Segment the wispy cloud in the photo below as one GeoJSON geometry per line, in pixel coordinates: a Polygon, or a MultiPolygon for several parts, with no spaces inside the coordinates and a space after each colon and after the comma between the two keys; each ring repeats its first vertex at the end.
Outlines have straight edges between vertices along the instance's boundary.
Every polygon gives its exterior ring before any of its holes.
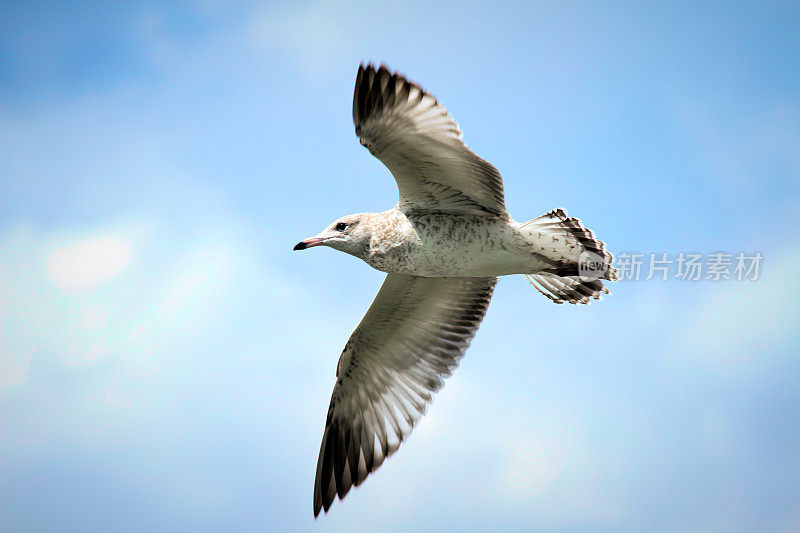
{"type": "Polygon", "coordinates": [[[799,317],[790,286],[800,254],[795,242],[800,135],[796,76],[737,75],[775,71],[796,61],[791,9],[766,9],[641,8],[591,12],[570,6],[395,4],[313,0],[297,3],[250,5],[211,0],[190,5],[161,4],[43,9],[24,3],[0,3],[4,69],[0,69],[0,367],[3,477],[2,520],[19,530],[102,529],[109,522],[144,531],[143,520],[159,520],[163,530],[363,529],[552,529],[675,530],[797,525],[796,462],[800,436],[794,427],[799,317]],[[353,140],[348,114],[353,71],[359,59],[385,60],[439,95],[460,119],[488,126],[465,131],[505,173],[511,207],[524,196],[534,214],[563,203],[597,230],[615,251],[663,239],[676,247],[743,238],[764,256],[762,279],[752,283],[618,283],[612,296],[585,309],[550,305],[519,279],[503,279],[473,346],[412,437],[379,471],[318,523],[311,518],[310,499],[317,453],[339,352],[380,285],[383,274],[330,249],[292,256],[291,245],[345,211],[378,209],[396,198],[389,173],[353,140]],[[666,119],[658,96],[685,104],[666,119]]]}
{"type": "Polygon", "coordinates": [[[685,323],[677,338],[678,342],[673,353],[673,362],[683,368],[716,373],[742,378],[758,375],[757,371],[771,364],[788,353],[789,345],[795,342],[800,323],[800,308],[794,303],[790,286],[800,259],[800,248],[794,244],[765,257],[762,278],[756,281],[729,283],[704,284],[702,294],[695,295],[698,304],[685,317],[685,323]]]}
{"type": "Polygon", "coordinates": [[[131,244],[126,240],[119,237],[94,237],[72,243],[61,245],[50,253],[46,267],[48,277],[59,289],[67,291],[81,291],[90,290],[118,275],[130,263],[131,253],[131,244]]]}
{"type": "Polygon", "coordinates": [[[311,71],[325,70],[333,58],[338,57],[357,37],[344,22],[346,13],[357,7],[355,3],[344,0],[313,0],[294,3],[270,5],[255,13],[249,32],[249,38],[252,45],[258,49],[275,48],[282,50],[303,67],[311,71]]]}

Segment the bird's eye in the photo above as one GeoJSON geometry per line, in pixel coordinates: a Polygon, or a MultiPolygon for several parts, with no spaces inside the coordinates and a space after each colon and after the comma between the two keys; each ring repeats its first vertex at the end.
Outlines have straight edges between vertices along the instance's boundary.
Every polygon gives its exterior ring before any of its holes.
{"type": "Polygon", "coordinates": [[[347,224],[343,222],[336,223],[335,230],[339,231],[343,231],[346,229],[348,225],[347,224]]]}

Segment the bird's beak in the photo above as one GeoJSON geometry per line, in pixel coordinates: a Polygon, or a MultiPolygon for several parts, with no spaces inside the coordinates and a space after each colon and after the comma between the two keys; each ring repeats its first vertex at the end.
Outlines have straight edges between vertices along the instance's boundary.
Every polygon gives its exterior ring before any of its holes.
{"type": "Polygon", "coordinates": [[[315,237],[309,238],[300,242],[294,246],[293,250],[303,250],[312,247],[317,246],[323,243],[325,239],[315,237]]]}

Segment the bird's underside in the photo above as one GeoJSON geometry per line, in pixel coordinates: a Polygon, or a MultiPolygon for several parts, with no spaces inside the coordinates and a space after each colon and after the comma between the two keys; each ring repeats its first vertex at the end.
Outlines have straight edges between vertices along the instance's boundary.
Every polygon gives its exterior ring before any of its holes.
{"type": "Polygon", "coordinates": [[[324,244],[360,258],[388,274],[377,296],[345,346],[339,360],[317,466],[313,500],[314,516],[329,509],[336,496],[342,499],[354,485],[358,486],[390,456],[411,432],[445,378],[453,372],[480,325],[499,275],[521,273],[543,294],[556,303],[587,303],[607,292],[601,280],[615,280],[611,254],[580,221],[557,209],[522,224],[512,220],[505,208],[502,178],[496,169],[464,146],[458,126],[437,100],[414,83],[382,66],[361,65],[357,75],[352,114],[360,142],[390,169],[398,185],[400,197],[397,207],[384,213],[364,213],[341,218],[317,236],[298,243],[296,250],[324,244]],[[588,273],[581,269],[587,257],[595,267],[588,273]]]}
{"type": "Polygon", "coordinates": [[[580,262],[582,253],[606,254],[602,245],[575,219],[570,219],[561,211],[553,211],[526,223],[490,216],[434,213],[420,214],[407,214],[396,208],[382,213],[372,214],[370,221],[374,226],[370,249],[364,260],[375,269],[390,273],[401,273],[427,277],[490,277],[517,274],[535,275],[546,274],[561,276],[578,274],[576,267],[580,262]],[[577,226],[571,227],[564,222],[575,220],[577,226]]]}

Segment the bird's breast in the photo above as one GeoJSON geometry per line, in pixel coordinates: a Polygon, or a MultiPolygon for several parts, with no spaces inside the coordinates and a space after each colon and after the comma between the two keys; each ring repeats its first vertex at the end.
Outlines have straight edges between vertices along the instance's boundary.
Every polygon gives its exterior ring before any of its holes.
{"type": "Polygon", "coordinates": [[[526,270],[530,257],[518,243],[519,237],[506,221],[482,216],[441,214],[405,215],[401,214],[386,224],[386,231],[372,237],[367,263],[380,271],[408,274],[427,277],[477,277],[502,275],[522,272],[526,270]]]}

